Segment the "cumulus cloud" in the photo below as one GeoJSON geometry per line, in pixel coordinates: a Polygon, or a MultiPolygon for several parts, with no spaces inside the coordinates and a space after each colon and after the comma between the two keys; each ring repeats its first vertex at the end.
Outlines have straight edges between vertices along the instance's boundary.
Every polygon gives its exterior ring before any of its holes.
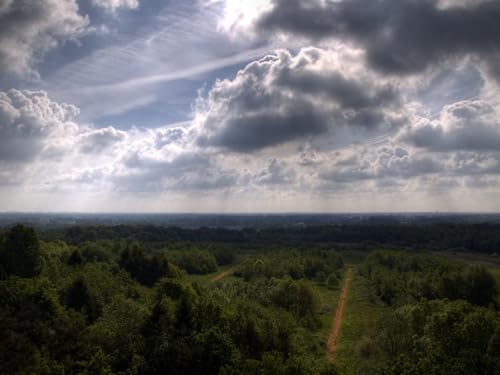
{"type": "Polygon", "coordinates": [[[181,128],[138,129],[120,130],[114,127],[96,128],[89,124],[82,124],[75,121],[80,109],[68,104],[55,102],[44,91],[12,90],[0,93],[0,186],[30,184],[30,189],[43,191],[80,190],[90,191],[94,190],[135,192],[150,191],[183,191],[218,190],[237,185],[240,174],[234,169],[222,166],[214,156],[201,150],[192,150],[186,140],[186,130],[181,128]]]}
{"type": "Polygon", "coordinates": [[[95,154],[100,153],[118,143],[126,139],[127,135],[125,132],[117,130],[113,127],[109,126],[109,127],[91,130],[80,135],[80,148],[81,152],[95,154]]]}
{"type": "Polygon", "coordinates": [[[78,126],[71,120],[80,112],[77,108],[71,105],[63,103],[56,103],[49,99],[46,92],[38,91],[27,91],[11,90],[7,92],[0,92],[0,161],[9,162],[27,162],[39,154],[48,144],[47,139],[56,138],[62,134],[74,134],[78,126]]]}
{"type": "MultiPolygon", "coordinates": [[[[258,196],[271,201],[274,193],[293,201],[298,196],[319,199],[332,195],[353,196],[357,194],[400,194],[409,192],[452,191],[467,189],[495,189],[500,180],[500,150],[494,144],[490,147],[476,147],[484,142],[475,141],[463,128],[477,131],[482,126],[495,126],[496,112],[493,106],[483,101],[465,101],[446,106],[435,120],[427,119],[413,114],[397,128],[397,132],[374,141],[328,149],[315,142],[301,142],[300,146],[257,153],[227,152],[228,145],[222,148],[200,145],[200,136],[210,124],[195,122],[184,127],[163,127],[156,129],[135,128],[120,130],[114,127],[99,128],[76,122],[77,107],[51,100],[45,92],[11,90],[0,94],[0,189],[25,186],[34,191],[54,193],[67,192],[104,192],[108,194],[157,197],[161,194],[179,194],[183,196],[258,196]],[[434,133],[419,144],[420,128],[426,124],[444,135],[440,138],[434,133]]],[[[296,69],[299,74],[287,78],[282,65],[272,65],[273,74],[269,90],[300,92],[303,101],[314,101],[315,111],[324,111],[324,102],[334,103],[325,112],[332,117],[341,110],[355,111],[368,107],[404,108],[397,90],[384,80],[349,98],[337,99],[338,90],[345,91],[336,76],[332,81],[333,89],[321,82],[311,87],[300,84],[300,74],[313,74],[296,69]],[[377,93],[389,93],[383,98],[376,98],[377,93]]],[[[332,72],[319,65],[312,68],[308,59],[314,59],[304,51],[295,56],[287,55],[289,59],[311,71],[315,69],[329,77],[342,73],[341,84],[353,77],[357,77],[348,92],[354,92],[363,78],[347,70],[336,69],[332,72]]],[[[237,102],[226,104],[242,115],[258,109],[264,104],[253,107],[251,100],[243,105],[237,102]]],[[[339,134],[329,128],[318,137],[326,142],[339,134]]],[[[347,123],[348,128],[370,129],[372,125],[347,123]]],[[[263,60],[273,64],[280,59],[275,56],[263,60]]],[[[255,87],[262,88],[260,81],[253,80],[255,87]]],[[[279,97],[274,106],[285,105],[279,97]]],[[[224,101],[225,95],[216,97],[218,101],[224,101]]],[[[244,69],[239,75],[247,74],[244,69]]],[[[263,106],[270,111],[274,108],[263,106]]]]}
{"type": "Polygon", "coordinates": [[[83,34],[89,23],[88,18],[79,14],[78,3],[74,0],[39,0],[35,1],[25,0],[9,0],[1,2],[0,11],[0,71],[13,73],[18,75],[29,74],[36,75],[33,66],[45,53],[67,41],[76,39],[83,34]]]}
{"type": "Polygon", "coordinates": [[[177,127],[173,127],[175,128],[157,129],[155,137],[155,144],[158,149],[160,149],[168,145],[182,143],[186,140],[186,132],[183,128],[177,127]]]}
{"type": "Polygon", "coordinates": [[[286,163],[279,159],[273,158],[269,163],[264,170],[260,171],[255,177],[256,183],[258,184],[271,185],[280,185],[293,183],[295,179],[296,175],[295,171],[292,168],[288,167],[286,163]]]}
{"type": "Polygon", "coordinates": [[[409,143],[417,147],[423,148],[438,152],[446,152],[454,150],[500,151],[500,125],[497,112],[494,107],[483,101],[476,100],[474,101],[462,101],[445,106],[441,112],[439,118],[435,120],[423,118],[418,119],[413,126],[408,127],[403,130],[399,137],[401,141],[409,143]]]}
{"type": "Polygon", "coordinates": [[[484,1],[462,0],[457,2],[452,6],[450,1],[442,0],[380,0],[376,1],[358,0],[311,0],[306,2],[299,0],[269,0],[269,7],[262,7],[259,15],[249,27],[256,33],[268,38],[269,33],[279,33],[304,37],[316,40],[333,38],[352,41],[367,52],[366,57],[372,66],[382,72],[394,74],[404,74],[420,72],[432,64],[453,57],[471,54],[480,57],[494,67],[497,60],[495,54],[500,50],[500,3],[495,0],[484,1]]]}
{"type": "Polygon", "coordinates": [[[424,175],[438,173],[444,171],[444,166],[437,160],[429,156],[411,152],[410,150],[397,146],[385,146],[373,149],[360,148],[348,151],[345,155],[340,154],[337,159],[333,163],[320,170],[319,175],[321,179],[340,184],[352,184],[361,181],[395,179],[400,181],[424,175]]]}
{"type": "Polygon", "coordinates": [[[334,139],[336,134],[343,133],[336,141],[349,143],[348,134],[373,134],[394,129],[401,125],[404,119],[399,103],[401,99],[397,87],[376,77],[365,69],[356,57],[358,52],[353,50],[331,51],[315,48],[304,48],[295,56],[285,50],[280,50],[248,65],[231,80],[217,81],[206,98],[198,104],[195,120],[200,129],[198,143],[202,146],[213,146],[239,152],[251,152],[293,141],[315,138],[329,133],[334,139]]]}
{"type": "Polygon", "coordinates": [[[154,157],[152,153],[147,151],[140,154],[136,153],[125,156],[122,162],[123,168],[112,175],[111,179],[118,190],[142,192],[149,191],[184,191],[221,189],[235,185],[238,175],[235,171],[225,170],[219,166],[211,156],[198,152],[185,151],[179,154],[169,155],[160,154],[154,157]]]}

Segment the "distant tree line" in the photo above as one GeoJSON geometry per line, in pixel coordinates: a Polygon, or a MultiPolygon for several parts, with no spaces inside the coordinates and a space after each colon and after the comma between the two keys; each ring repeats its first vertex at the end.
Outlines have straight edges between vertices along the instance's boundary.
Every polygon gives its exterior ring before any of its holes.
{"type": "Polygon", "coordinates": [[[435,250],[452,249],[491,253],[500,252],[500,224],[439,223],[421,224],[374,224],[358,225],[328,225],[297,228],[286,227],[282,228],[269,228],[257,230],[252,228],[237,230],[217,228],[182,229],[183,228],[145,225],[81,226],[42,231],[42,238],[49,240],[61,239],[70,244],[78,244],[86,241],[109,240],[120,239],[130,241],[136,240],[143,244],[159,247],[175,242],[237,244],[244,246],[260,246],[271,243],[284,246],[294,246],[318,244],[362,245],[366,247],[387,246],[435,250]]]}

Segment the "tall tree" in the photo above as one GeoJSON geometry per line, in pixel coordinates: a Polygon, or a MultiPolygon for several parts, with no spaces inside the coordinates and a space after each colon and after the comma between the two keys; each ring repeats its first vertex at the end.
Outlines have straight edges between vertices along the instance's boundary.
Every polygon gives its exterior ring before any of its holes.
{"type": "Polygon", "coordinates": [[[7,233],[3,248],[0,254],[0,258],[5,273],[9,275],[14,275],[24,277],[32,277],[38,274],[40,270],[41,251],[37,235],[34,229],[20,225],[16,225],[7,233]]]}

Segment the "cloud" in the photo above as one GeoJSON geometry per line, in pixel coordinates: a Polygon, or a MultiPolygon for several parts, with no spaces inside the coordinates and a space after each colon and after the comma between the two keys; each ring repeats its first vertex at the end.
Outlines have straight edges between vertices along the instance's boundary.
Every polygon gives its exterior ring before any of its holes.
{"type": "MultiPolygon", "coordinates": [[[[422,118],[404,107],[408,105],[388,82],[383,80],[368,86],[363,92],[343,101],[337,98],[338,88],[353,78],[352,93],[365,80],[369,82],[370,72],[360,73],[348,62],[350,69],[341,69],[325,57],[317,59],[322,63],[311,64],[319,50],[312,49],[293,56],[287,52],[288,64],[275,64],[280,59],[276,55],[259,62],[271,64],[263,77],[272,77],[269,86],[262,85],[260,80],[253,80],[254,87],[301,95],[301,100],[313,103],[315,110],[333,118],[340,111],[358,111],[364,108],[388,107],[382,113],[400,110],[409,113],[407,121],[399,125],[394,135],[380,137],[357,144],[345,143],[340,148],[321,148],[321,142],[305,141],[294,147],[275,148],[261,152],[227,152],[226,148],[199,146],[200,133],[207,130],[198,123],[161,127],[156,129],[138,128],[120,130],[112,126],[101,128],[76,122],[77,107],[51,100],[45,92],[11,90],[0,94],[0,190],[30,191],[34,194],[70,194],[76,196],[88,194],[107,194],[110,198],[126,196],[132,199],[144,199],[154,208],[153,201],[161,199],[162,207],[172,207],[168,200],[180,197],[187,200],[202,197],[211,203],[232,200],[231,210],[238,210],[238,204],[247,204],[250,210],[256,208],[249,203],[257,198],[274,205],[287,201],[287,210],[293,210],[299,202],[313,202],[318,208],[327,207],[318,203],[332,197],[355,199],[371,195],[383,197],[388,202],[417,193],[426,194],[493,191],[500,181],[500,148],[473,147],[462,142],[474,142],[470,135],[463,136],[461,142],[450,142],[460,138],[449,134],[462,134],[463,128],[477,130],[479,125],[495,126],[496,112],[493,105],[481,100],[459,102],[446,106],[436,119],[422,118]],[[324,81],[310,87],[300,81],[303,68],[296,69],[299,74],[289,77],[284,73],[293,61],[295,67],[305,67],[307,75],[316,70],[326,77],[334,77],[332,90],[324,81]],[[423,123],[440,130],[444,135],[441,139],[434,134],[426,142],[439,140],[439,144],[417,144],[414,138],[423,123]],[[388,92],[386,98],[376,98],[380,92],[388,92]],[[342,81],[334,75],[342,71],[342,81]]],[[[327,143],[339,134],[329,121],[327,131],[318,135],[319,139],[327,143]]],[[[250,101],[242,105],[237,102],[226,104],[236,112],[255,110],[250,101]]],[[[265,111],[286,105],[279,96],[272,106],[264,106],[265,111]]],[[[372,125],[347,123],[346,128],[370,129],[372,125]]],[[[237,74],[245,76],[245,85],[249,84],[247,68],[237,74]]],[[[224,96],[217,96],[217,103],[224,102],[224,96]]]]}
{"type": "Polygon", "coordinates": [[[27,91],[11,90],[7,92],[0,92],[0,161],[13,163],[20,162],[28,162],[37,156],[48,144],[48,138],[55,137],[63,133],[70,134],[76,133],[77,125],[71,121],[80,112],[77,108],[69,104],[52,102],[48,97],[46,92],[38,91],[27,91]]]}
{"type": "Polygon", "coordinates": [[[409,143],[419,148],[423,148],[437,152],[447,152],[455,150],[486,151],[500,151],[500,124],[498,120],[497,112],[494,107],[483,101],[479,100],[457,102],[444,107],[437,120],[431,120],[424,118],[418,119],[415,124],[402,130],[398,140],[409,143]]]}
{"type": "Polygon", "coordinates": [[[2,2],[0,9],[0,71],[23,75],[29,74],[37,76],[32,67],[39,61],[44,54],[67,41],[76,39],[83,34],[89,23],[88,18],[79,14],[78,3],[74,0],[39,0],[35,1],[23,0],[8,0],[2,2]]]}
{"type": "Polygon", "coordinates": [[[431,157],[431,156],[414,153],[407,149],[397,146],[384,146],[374,149],[359,148],[345,152],[345,155],[340,154],[333,163],[325,168],[319,170],[319,175],[321,179],[339,184],[344,184],[351,185],[361,181],[375,180],[382,181],[389,179],[391,181],[397,180],[401,182],[412,178],[424,175],[440,173],[444,170],[444,166],[438,160],[431,157]]]}
{"type": "Polygon", "coordinates": [[[217,81],[206,97],[199,102],[194,122],[200,127],[199,145],[223,148],[238,152],[251,152],[289,142],[317,138],[326,134],[335,137],[335,133],[343,133],[337,140],[342,142],[348,134],[371,134],[391,130],[400,126],[404,118],[400,111],[400,96],[397,88],[389,83],[377,78],[356,61],[357,52],[352,50],[330,51],[314,48],[304,48],[294,56],[286,50],[280,50],[248,65],[231,80],[217,81]]]}
{"type": "Polygon", "coordinates": [[[311,0],[306,2],[299,0],[269,0],[269,7],[262,7],[259,15],[251,25],[253,32],[267,38],[271,32],[308,38],[313,40],[334,39],[353,42],[365,50],[367,61],[375,68],[385,73],[398,74],[409,74],[423,71],[432,64],[454,57],[472,54],[488,62],[491,67],[495,67],[496,55],[500,49],[500,4],[497,0],[481,1],[460,1],[454,6],[450,6],[450,1],[426,0],[379,0],[375,1],[357,0],[311,0]]]}
{"type": "Polygon", "coordinates": [[[132,129],[124,131],[111,126],[100,128],[75,122],[80,109],[68,104],[55,102],[43,91],[12,90],[0,93],[0,186],[28,184],[30,189],[45,191],[90,191],[94,190],[135,192],[150,191],[192,191],[224,189],[236,185],[240,174],[233,169],[219,165],[217,158],[201,150],[191,150],[187,130],[182,128],[132,129]]]}
{"type": "Polygon", "coordinates": [[[155,139],[155,144],[156,148],[161,149],[165,146],[175,143],[179,143],[184,142],[187,136],[186,132],[183,128],[177,127],[172,128],[160,129],[156,132],[155,139]]]}
{"type": "Polygon", "coordinates": [[[139,0],[92,0],[92,3],[96,6],[97,6],[108,9],[114,12],[115,11],[120,8],[131,9],[136,9],[139,5],[139,0]]]}
{"type": "Polygon", "coordinates": [[[176,155],[161,154],[155,157],[150,153],[146,151],[140,155],[136,153],[126,156],[123,160],[122,169],[110,177],[116,188],[121,191],[134,191],[138,192],[153,191],[182,191],[186,193],[190,191],[222,189],[234,186],[238,178],[238,174],[234,171],[224,169],[217,165],[212,157],[199,152],[184,151],[176,155]]]}
{"type": "Polygon", "coordinates": [[[273,158],[269,163],[266,168],[258,173],[255,178],[257,184],[272,185],[277,185],[290,184],[295,180],[296,174],[293,169],[288,167],[286,163],[280,160],[273,158]]]}
{"type": "Polygon", "coordinates": [[[109,127],[91,130],[80,135],[80,149],[82,153],[95,154],[100,153],[111,147],[116,144],[126,139],[127,135],[125,132],[117,130],[113,127],[109,126],[109,127]]]}

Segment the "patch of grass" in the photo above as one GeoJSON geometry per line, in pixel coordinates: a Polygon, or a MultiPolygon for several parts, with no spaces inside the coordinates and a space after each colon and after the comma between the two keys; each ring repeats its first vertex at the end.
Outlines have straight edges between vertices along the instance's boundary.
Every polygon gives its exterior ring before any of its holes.
{"type": "MultiPolygon", "coordinates": [[[[219,266],[216,272],[211,273],[203,275],[187,275],[188,280],[189,280],[194,283],[195,282],[201,285],[206,285],[210,284],[210,280],[221,273],[235,266],[235,264],[231,264],[229,265],[219,266]]],[[[232,276],[227,276],[230,277],[232,276]]]]}
{"type": "Polygon", "coordinates": [[[346,264],[355,265],[361,264],[370,252],[366,250],[343,250],[339,251],[339,253],[342,257],[344,261],[346,264]]]}
{"type": "Polygon", "coordinates": [[[368,286],[365,279],[359,274],[356,268],[353,268],[352,279],[348,294],[346,306],[344,312],[344,316],[337,347],[335,364],[341,374],[372,374],[377,366],[373,354],[376,348],[369,338],[375,330],[376,323],[385,310],[389,308],[371,302],[369,292],[368,286]]]}
{"type": "Polygon", "coordinates": [[[317,333],[318,339],[325,345],[323,345],[326,349],[326,345],[332,324],[336,308],[341,286],[339,283],[339,287],[335,289],[330,289],[325,286],[319,284],[315,284],[315,289],[318,294],[320,298],[320,306],[319,310],[320,314],[321,328],[317,333]]]}

